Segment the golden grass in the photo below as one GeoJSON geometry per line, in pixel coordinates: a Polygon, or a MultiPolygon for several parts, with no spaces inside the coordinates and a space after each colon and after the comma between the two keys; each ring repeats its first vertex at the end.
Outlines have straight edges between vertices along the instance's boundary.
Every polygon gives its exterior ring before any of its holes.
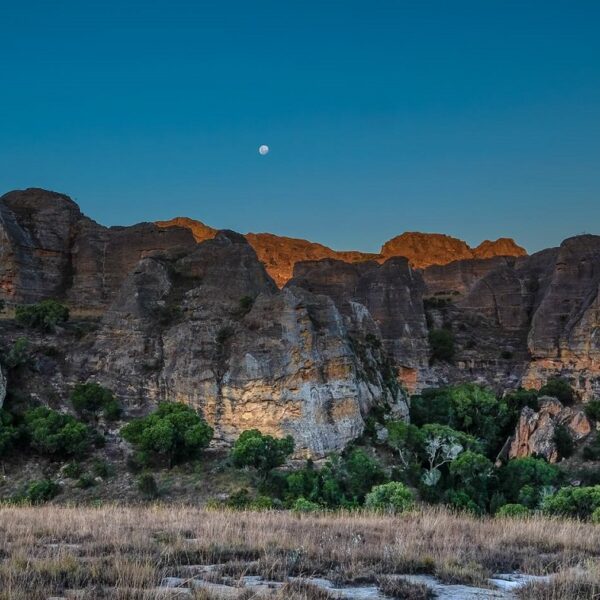
{"type": "MultiPolygon", "coordinates": [[[[478,519],[434,509],[397,517],[360,513],[299,515],[283,512],[244,512],[210,511],[188,506],[108,507],[104,508],[44,506],[40,507],[5,506],[0,508],[0,599],[42,599],[76,589],[87,590],[83,597],[162,598],[156,589],[164,576],[189,576],[193,565],[222,564],[213,576],[236,578],[251,573],[282,581],[291,576],[323,575],[341,583],[376,580],[388,574],[425,572],[450,582],[481,583],[494,572],[520,571],[530,573],[563,572],[562,579],[572,581],[574,569],[585,567],[587,587],[598,581],[600,549],[600,527],[580,522],[542,519],[478,519]]],[[[547,595],[539,585],[529,598],[552,600],[561,596],[547,595]]],[[[313,598],[304,591],[291,590],[287,597],[313,598]]],[[[210,592],[202,591],[196,597],[210,598],[210,592]]]]}

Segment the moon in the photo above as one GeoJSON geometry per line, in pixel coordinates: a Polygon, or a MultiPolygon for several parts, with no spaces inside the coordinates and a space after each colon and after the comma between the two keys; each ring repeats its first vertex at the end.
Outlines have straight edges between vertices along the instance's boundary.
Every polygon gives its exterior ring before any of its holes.
{"type": "Polygon", "coordinates": [[[260,145],[258,149],[259,154],[263,156],[268,154],[270,150],[269,146],[264,144],[262,145],[260,145]]]}

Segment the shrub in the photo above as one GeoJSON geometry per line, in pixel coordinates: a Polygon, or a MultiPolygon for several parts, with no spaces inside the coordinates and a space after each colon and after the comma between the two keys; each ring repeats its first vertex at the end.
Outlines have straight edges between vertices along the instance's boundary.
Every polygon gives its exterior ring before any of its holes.
{"type": "Polygon", "coordinates": [[[251,429],[243,432],[236,441],[232,449],[231,454],[234,465],[238,467],[253,467],[265,477],[273,469],[284,464],[287,458],[293,453],[294,447],[293,437],[289,436],[282,438],[275,438],[269,435],[263,435],[258,429],[251,429]]]}
{"type": "Polygon", "coordinates": [[[51,480],[46,479],[44,480],[40,480],[30,483],[25,494],[25,499],[35,505],[44,503],[52,499],[60,493],[61,489],[57,483],[51,480]]]}
{"type": "Polygon", "coordinates": [[[399,482],[391,482],[373,487],[371,491],[366,495],[365,502],[365,506],[371,509],[383,511],[387,513],[401,513],[411,509],[414,505],[414,500],[412,492],[403,484],[399,482]]]}
{"type": "Polygon", "coordinates": [[[591,521],[596,524],[600,524],[600,506],[593,511],[593,512],[591,516],[591,521]]]}
{"type": "Polygon", "coordinates": [[[595,399],[590,401],[585,405],[584,409],[587,417],[590,419],[598,421],[600,420],[600,400],[595,399]]]}
{"type": "Polygon", "coordinates": [[[554,494],[544,499],[542,506],[543,511],[548,514],[562,516],[577,517],[585,519],[590,517],[594,511],[600,507],[600,485],[589,487],[564,487],[554,494]]]}
{"type": "Polygon", "coordinates": [[[42,331],[51,332],[55,330],[56,325],[66,322],[69,317],[69,310],[66,306],[54,300],[45,300],[37,304],[25,305],[16,306],[15,317],[18,323],[29,328],[34,328],[42,331]]]}
{"type": "Polygon", "coordinates": [[[93,474],[97,477],[106,478],[112,476],[114,473],[114,468],[111,464],[104,460],[99,460],[94,461],[92,466],[92,470],[93,474]]]}
{"type": "Polygon", "coordinates": [[[92,475],[88,473],[84,473],[79,478],[76,486],[82,489],[87,489],[96,485],[95,479],[92,475]]]}
{"type": "Polygon", "coordinates": [[[159,493],[158,486],[156,481],[154,477],[151,473],[144,473],[139,476],[137,483],[137,487],[140,492],[145,498],[152,499],[157,497],[159,493]]]}
{"type": "Polygon", "coordinates": [[[109,420],[115,420],[120,416],[121,410],[119,405],[112,392],[99,384],[94,382],[77,384],[71,394],[70,399],[74,409],[79,413],[83,415],[92,415],[101,410],[109,420]]]}
{"type": "Polygon", "coordinates": [[[39,407],[24,414],[25,429],[32,447],[42,453],[57,456],[81,455],[87,451],[91,442],[91,432],[85,424],[68,415],[43,407],[39,407]]]}
{"type": "Polygon", "coordinates": [[[14,343],[9,351],[4,358],[5,365],[10,369],[15,369],[26,364],[30,360],[29,347],[29,340],[24,337],[19,337],[14,343]]]}
{"type": "Polygon", "coordinates": [[[174,464],[199,457],[203,449],[207,447],[213,435],[213,430],[196,412],[193,408],[181,403],[172,403],[164,402],[159,404],[157,410],[145,417],[133,420],[121,429],[122,436],[139,450],[142,461],[146,463],[152,460],[167,461],[170,467],[174,464]]]}
{"type": "Polygon", "coordinates": [[[72,479],[77,479],[82,473],[82,465],[75,461],[69,463],[63,468],[62,473],[65,477],[72,479]]]}
{"type": "Polygon", "coordinates": [[[531,514],[531,511],[528,507],[521,504],[510,503],[504,505],[500,507],[496,513],[496,516],[506,518],[506,517],[513,518],[520,518],[525,517],[531,514]]]}
{"type": "Polygon", "coordinates": [[[448,362],[453,359],[455,350],[454,343],[454,337],[451,331],[447,329],[435,329],[429,332],[429,342],[431,349],[431,354],[432,360],[448,362]]]}
{"type": "Polygon", "coordinates": [[[570,385],[565,379],[558,377],[549,378],[546,383],[539,391],[539,395],[545,395],[557,398],[561,402],[566,405],[569,405],[573,403],[575,399],[575,395],[574,391],[570,385]]]}
{"type": "Polygon", "coordinates": [[[597,432],[593,439],[588,446],[583,447],[583,457],[585,460],[589,460],[593,461],[600,460],[600,436],[597,432]]]}
{"type": "Polygon", "coordinates": [[[318,504],[307,499],[303,497],[298,497],[295,501],[291,509],[295,512],[305,513],[314,512],[322,510],[322,507],[318,504]]]}
{"type": "Polygon", "coordinates": [[[425,389],[420,395],[412,395],[410,405],[410,422],[416,426],[420,426],[430,423],[439,423],[447,425],[451,422],[450,408],[449,387],[425,389]]]}
{"type": "Polygon", "coordinates": [[[15,444],[20,437],[20,433],[18,428],[14,426],[12,415],[6,411],[0,408],[0,458],[4,456],[13,449],[15,444]]]}
{"type": "Polygon", "coordinates": [[[520,388],[512,392],[507,393],[504,397],[504,400],[510,413],[514,420],[516,420],[520,414],[523,408],[527,406],[537,411],[539,406],[538,397],[538,390],[520,388]]]}
{"type": "Polygon", "coordinates": [[[555,444],[560,458],[568,458],[573,454],[575,446],[572,435],[567,427],[561,424],[556,427],[555,430],[553,440],[555,444]]]}
{"type": "Polygon", "coordinates": [[[509,504],[518,502],[532,508],[536,508],[541,498],[542,489],[557,484],[561,474],[557,467],[548,463],[544,460],[532,457],[512,459],[500,469],[499,474],[501,482],[501,488],[509,504]]]}

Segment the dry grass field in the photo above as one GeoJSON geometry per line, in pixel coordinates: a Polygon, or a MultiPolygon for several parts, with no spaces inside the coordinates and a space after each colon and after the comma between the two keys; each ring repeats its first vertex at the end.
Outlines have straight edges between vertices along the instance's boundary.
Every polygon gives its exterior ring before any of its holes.
{"type": "MultiPolygon", "coordinates": [[[[492,573],[519,571],[532,574],[559,573],[552,583],[532,585],[520,592],[522,598],[552,600],[560,598],[595,598],[600,592],[600,527],[578,522],[541,519],[477,519],[434,509],[396,517],[363,513],[297,515],[286,512],[241,512],[209,511],[187,506],[85,507],[38,507],[0,507],[0,599],[44,600],[52,596],[86,598],[155,598],[181,595],[177,590],[157,589],[164,577],[191,577],[203,565],[221,565],[210,571],[211,582],[235,581],[244,575],[261,575],[271,580],[285,581],[287,577],[326,576],[340,585],[355,582],[384,582],[387,574],[430,573],[443,581],[483,585],[492,573]]],[[[276,598],[316,600],[329,597],[327,592],[296,582],[274,593],[276,598]]],[[[210,599],[255,597],[241,587],[233,597],[202,589],[186,591],[186,597],[210,599]]],[[[412,596],[404,589],[395,597],[424,598],[416,587],[412,596]]]]}

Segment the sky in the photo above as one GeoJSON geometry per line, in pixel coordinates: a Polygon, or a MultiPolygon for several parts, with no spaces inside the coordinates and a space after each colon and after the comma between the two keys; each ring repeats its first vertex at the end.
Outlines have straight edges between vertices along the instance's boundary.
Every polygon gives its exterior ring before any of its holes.
{"type": "Polygon", "coordinates": [[[105,225],[128,224],[187,215],[215,227],[302,237],[340,249],[377,251],[384,241],[404,231],[442,232],[474,243],[503,236],[513,237],[530,251],[560,244],[561,239],[584,232],[600,234],[600,3],[596,1],[330,0],[102,0],[0,1],[0,191],[40,186],[70,195],[88,216],[105,225]],[[257,151],[262,143],[272,150],[263,157],[257,151]]]}

